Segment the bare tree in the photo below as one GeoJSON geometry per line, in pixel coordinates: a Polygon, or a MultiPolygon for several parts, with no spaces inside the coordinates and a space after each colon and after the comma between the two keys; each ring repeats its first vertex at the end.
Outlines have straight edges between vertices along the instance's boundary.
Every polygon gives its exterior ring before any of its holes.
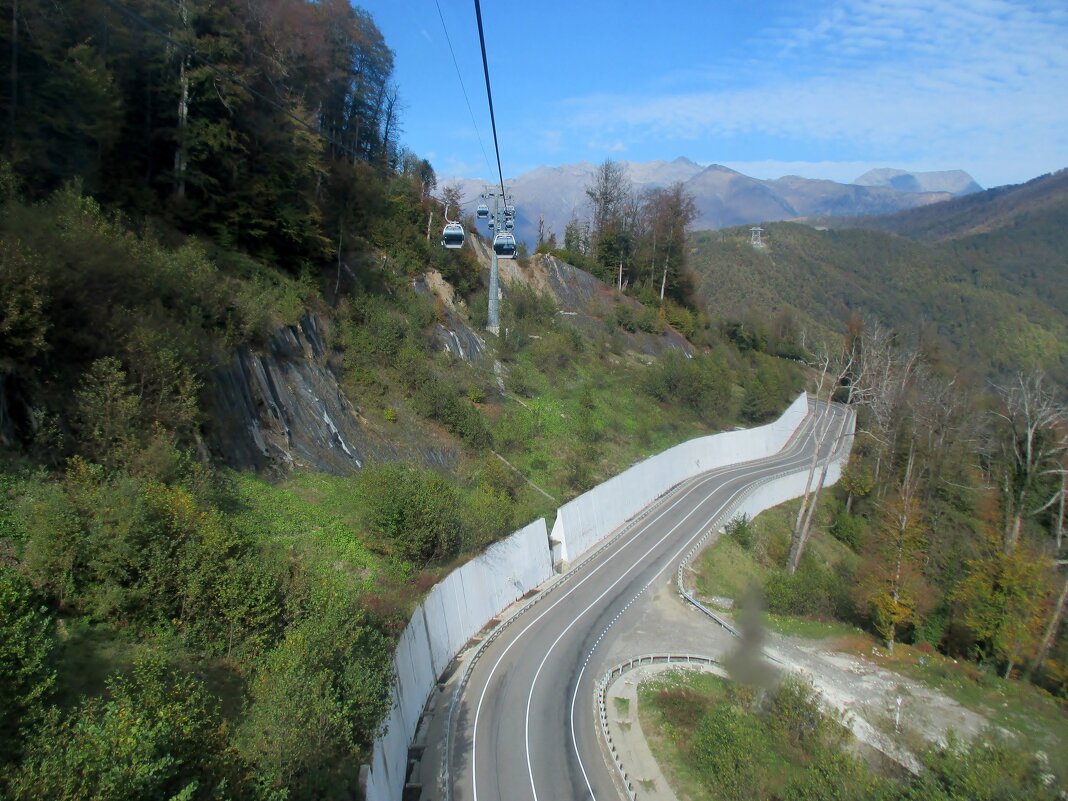
{"type": "Polygon", "coordinates": [[[1049,622],[1044,632],[1042,640],[1031,668],[1041,668],[1047,656],[1052,645],[1064,614],[1065,608],[1068,603],[1068,570],[1066,570],[1064,583],[1058,599],[1055,605],[1049,622]]]}
{"type": "Polygon", "coordinates": [[[900,346],[891,331],[876,323],[863,337],[862,357],[867,381],[866,406],[870,413],[870,424],[864,431],[876,444],[876,462],[874,470],[874,481],[878,487],[884,458],[891,461],[884,466],[888,472],[893,471],[896,432],[908,402],[909,390],[919,360],[915,351],[900,346]]]}
{"type": "Polygon", "coordinates": [[[838,451],[845,434],[847,424],[852,418],[852,405],[861,396],[857,393],[864,385],[861,362],[858,358],[860,338],[852,338],[847,348],[835,355],[826,350],[816,359],[820,367],[820,378],[817,389],[817,415],[813,460],[810,465],[806,486],[792,538],[787,564],[788,573],[794,573],[800,563],[830,466],[838,451]],[[835,425],[832,402],[835,390],[842,385],[848,386],[844,412],[839,414],[835,425]],[[812,483],[813,474],[822,460],[819,477],[813,490],[812,483]],[[818,398],[825,388],[827,393],[824,399],[818,398]],[[835,433],[828,443],[828,434],[833,429],[835,433]]]}
{"type": "Polygon", "coordinates": [[[1042,486],[1051,476],[1064,477],[1064,458],[1068,451],[1068,428],[1065,424],[1065,410],[1057,401],[1041,372],[1026,376],[1019,373],[1009,385],[995,387],[1002,405],[993,412],[995,424],[993,449],[998,458],[994,469],[1002,495],[1005,518],[1003,545],[1005,553],[1012,553],[1018,545],[1024,519],[1047,510],[1059,503],[1063,490],[1063,481],[1058,481],[1056,491],[1046,496],[1042,486]]]}

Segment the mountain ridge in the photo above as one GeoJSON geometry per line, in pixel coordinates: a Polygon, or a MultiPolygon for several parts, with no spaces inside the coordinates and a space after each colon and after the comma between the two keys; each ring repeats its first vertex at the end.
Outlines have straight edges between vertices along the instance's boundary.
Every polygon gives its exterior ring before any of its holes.
{"type": "MultiPolygon", "coordinates": [[[[825,179],[785,176],[775,179],[757,179],[720,164],[701,165],[681,155],[670,161],[633,162],[622,160],[618,162],[636,191],[665,187],[680,181],[693,196],[698,213],[693,230],[713,230],[732,226],[820,216],[849,216],[886,214],[950,199],[954,194],[947,190],[903,189],[888,185],[845,184],[825,179]]],[[[504,182],[508,191],[513,194],[517,210],[516,235],[531,245],[537,240],[539,220],[559,238],[573,214],[581,221],[587,214],[586,188],[598,166],[584,161],[552,166],[542,165],[504,182]]],[[[471,211],[487,182],[478,179],[453,178],[441,182],[459,185],[471,211]]],[[[911,176],[955,176],[956,184],[945,178],[924,178],[932,185],[955,186],[964,182],[979,187],[968,174],[958,170],[941,173],[906,173],[889,170],[911,176]]]]}

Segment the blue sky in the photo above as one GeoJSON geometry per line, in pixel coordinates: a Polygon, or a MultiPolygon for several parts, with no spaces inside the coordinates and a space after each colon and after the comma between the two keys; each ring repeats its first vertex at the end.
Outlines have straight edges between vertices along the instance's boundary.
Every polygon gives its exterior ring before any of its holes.
{"type": "MultiPolygon", "coordinates": [[[[984,186],[1016,183],[1068,165],[1068,1],[1020,3],[1009,0],[853,0],[817,2],[798,0],[668,0],[658,3],[629,0],[484,0],[482,9],[505,178],[539,166],[609,158],[644,161],[685,156],[701,164],[721,163],[762,179],[789,174],[848,181],[872,167],[887,166],[918,170],[965,168],[984,186]]],[[[440,176],[491,178],[478,138],[493,162],[492,139],[472,0],[439,0],[474,115],[468,111],[434,0],[366,0],[359,4],[372,14],[396,55],[396,76],[403,105],[404,143],[432,161],[440,176]]]]}

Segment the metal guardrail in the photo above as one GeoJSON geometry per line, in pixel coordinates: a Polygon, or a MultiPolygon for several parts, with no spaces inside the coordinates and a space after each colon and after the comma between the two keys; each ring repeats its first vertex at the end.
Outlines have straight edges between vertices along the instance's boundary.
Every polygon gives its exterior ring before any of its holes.
{"type": "Polygon", "coordinates": [[[718,661],[710,657],[691,654],[673,654],[663,653],[638,656],[617,665],[605,673],[598,682],[596,697],[597,709],[602,736],[628,797],[629,801],[636,801],[637,793],[623,765],[622,760],[613,741],[608,724],[607,701],[607,690],[614,680],[628,671],[637,667],[656,664],[690,664],[721,665],[718,661]]]}

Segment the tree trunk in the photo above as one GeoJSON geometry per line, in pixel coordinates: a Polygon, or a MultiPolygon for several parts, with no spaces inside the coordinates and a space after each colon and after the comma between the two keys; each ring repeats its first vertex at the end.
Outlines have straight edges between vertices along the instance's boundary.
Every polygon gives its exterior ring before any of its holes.
{"type": "Polygon", "coordinates": [[[848,407],[844,413],[838,429],[822,467],[816,489],[808,508],[802,528],[799,535],[796,539],[797,544],[796,555],[792,546],[791,553],[791,558],[788,568],[791,575],[795,572],[799,563],[806,543],[810,533],[811,527],[821,494],[824,487],[830,464],[836,453],[844,433],[846,423],[850,415],[848,407]]]}
{"type": "Polygon", "coordinates": [[[1022,527],[1022,521],[1023,513],[1022,504],[1014,515],[1013,515],[1007,528],[1004,549],[1005,554],[1010,555],[1014,552],[1019,540],[1022,527]]]}
{"type": "Polygon", "coordinates": [[[1032,666],[1032,670],[1039,669],[1046,658],[1055,638],[1068,598],[1068,573],[1066,573],[1065,582],[1050,621],[1044,633],[1041,644],[1032,666]]]}
{"type": "MultiPolygon", "coordinates": [[[[180,93],[178,108],[178,143],[176,151],[174,164],[176,180],[175,194],[180,198],[185,198],[186,184],[185,180],[187,165],[186,140],[186,131],[188,115],[189,97],[189,79],[188,75],[189,59],[188,54],[180,53],[179,74],[180,93]]],[[[188,11],[185,0],[179,0],[178,7],[182,25],[188,27],[188,11]]]]}
{"type": "Polygon", "coordinates": [[[13,157],[15,148],[16,118],[18,87],[18,0],[13,0],[12,5],[11,54],[9,118],[9,154],[13,157]]]}
{"type": "Polygon", "coordinates": [[[1068,472],[1062,474],[1062,481],[1058,513],[1055,520],[1055,532],[1056,554],[1059,556],[1062,547],[1065,519],[1065,500],[1068,493],[1068,472]]]}

